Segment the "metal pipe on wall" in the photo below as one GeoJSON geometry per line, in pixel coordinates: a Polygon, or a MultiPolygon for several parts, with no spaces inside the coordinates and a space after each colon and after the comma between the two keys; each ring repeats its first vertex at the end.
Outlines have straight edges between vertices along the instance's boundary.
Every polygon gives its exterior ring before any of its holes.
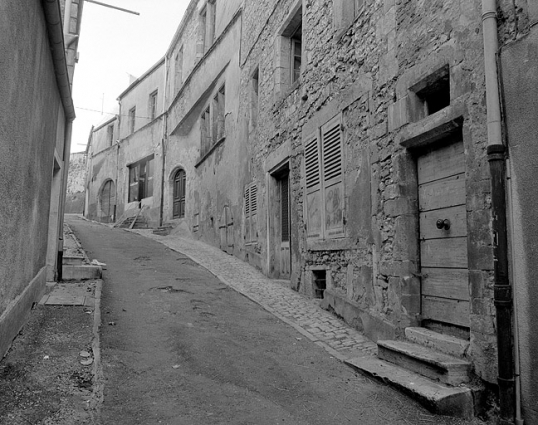
{"type": "Polygon", "coordinates": [[[500,412],[499,423],[503,425],[513,424],[515,415],[514,357],[513,352],[512,289],[509,278],[506,195],[506,150],[502,138],[501,114],[497,57],[498,50],[497,5],[496,0],[482,0],[482,23],[484,43],[484,56],[486,91],[488,144],[487,150],[491,181],[492,215],[493,247],[494,265],[494,300],[496,311],[498,359],[498,377],[500,412]]]}

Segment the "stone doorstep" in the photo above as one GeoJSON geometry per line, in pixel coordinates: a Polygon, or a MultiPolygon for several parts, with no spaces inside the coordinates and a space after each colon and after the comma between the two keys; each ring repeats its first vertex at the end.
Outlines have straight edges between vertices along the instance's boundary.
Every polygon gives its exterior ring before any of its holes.
{"type": "Polygon", "coordinates": [[[415,399],[433,413],[443,415],[469,419],[474,416],[473,395],[471,389],[466,387],[451,387],[431,380],[425,377],[374,357],[365,356],[344,360],[344,363],[363,374],[381,381],[393,387],[415,399]]]}
{"type": "Polygon", "coordinates": [[[93,265],[63,265],[62,272],[62,280],[81,280],[96,279],[100,279],[102,275],[102,270],[101,266],[93,265]]]}
{"type": "Polygon", "coordinates": [[[470,381],[469,373],[471,364],[464,360],[435,351],[427,347],[409,342],[389,340],[390,341],[377,341],[378,349],[378,357],[431,379],[439,381],[449,385],[458,385],[470,381]]]}
{"type": "Polygon", "coordinates": [[[405,329],[405,336],[409,341],[431,348],[435,350],[455,357],[464,358],[469,346],[469,341],[463,340],[449,335],[445,335],[422,327],[409,327],[405,329]]]}

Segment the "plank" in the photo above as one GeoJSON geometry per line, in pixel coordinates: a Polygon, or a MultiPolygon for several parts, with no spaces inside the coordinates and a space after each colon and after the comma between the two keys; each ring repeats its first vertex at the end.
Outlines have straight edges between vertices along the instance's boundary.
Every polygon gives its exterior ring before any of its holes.
{"type": "Polygon", "coordinates": [[[419,211],[427,211],[435,209],[445,208],[465,204],[465,178],[464,174],[457,174],[459,175],[449,177],[429,183],[419,185],[419,211]]]}
{"type": "Polygon", "coordinates": [[[459,206],[419,213],[420,223],[420,239],[444,238],[449,237],[462,237],[467,236],[467,217],[465,204],[459,206]],[[438,219],[442,220],[447,219],[450,221],[450,230],[439,229],[435,226],[438,219]]]}
{"type": "Polygon", "coordinates": [[[422,295],[452,299],[457,300],[470,301],[468,274],[468,269],[453,269],[431,268],[422,268],[421,272],[422,276],[421,282],[421,289],[422,295]]]}
{"type": "Polygon", "coordinates": [[[420,156],[417,161],[418,179],[419,184],[421,184],[429,182],[465,172],[465,163],[463,142],[456,143],[433,150],[424,155],[420,156]]]}
{"type": "Polygon", "coordinates": [[[468,327],[470,326],[469,309],[469,302],[432,297],[424,296],[422,298],[422,319],[429,319],[451,324],[468,327]]]}
{"type": "Polygon", "coordinates": [[[468,268],[467,243],[467,237],[461,237],[459,238],[435,239],[421,241],[420,245],[421,253],[421,263],[422,267],[459,268],[468,268]]]}

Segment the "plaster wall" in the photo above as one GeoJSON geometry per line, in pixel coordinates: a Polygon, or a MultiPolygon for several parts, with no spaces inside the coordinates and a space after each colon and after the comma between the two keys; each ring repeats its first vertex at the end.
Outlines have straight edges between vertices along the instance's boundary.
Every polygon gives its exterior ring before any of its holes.
{"type": "Polygon", "coordinates": [[[85,194],[86,176],[87,169],[86,160],[87,156],[85,151],[78,153],[72,153],[70,156],[68,177],[67,184],[66,198],[65,213],[70,214],[82,214],[84,210],[85,194]]]}
{"type": "Polygon", "coordinates": [[[536,355],[538,348],[538,334],[535,327],[538,322],[538,312],[536,308],[538,301],[538,288],[534,281],[538,271],[538,253],[536,249],[538,245],[538,225],[536,221],[536,212],[538,208],[538,200],[536,196],[536,178],[538,171],[538,130],[536,126],[536,118],[538,114],[538,75],[536,71],[538,67],[538,30],[535,26],[528,35],[504,47],[501,54],[503,94],[504,98],[511,178],[509,179],[511,215],[512,280],[518,313],[522,393],[524,417],[526,423],[538,423],[538,359],[536,355]]]}
{"type": "Polygon", "coordinates": [[[119,121],[116,116],[114,116],[95,128],[92,132],[91,139],[91,153],[96,154],[110,147],[115,144],[119,137],[119,121]],[[112,126],[113,132],[112,145],[110,142],[108,130],[108,126],[112,126]]]}
{"type": "Polygon", "coordinates": [[[0,238],[3,244],[0,256],[0,358],[4,354],[12,340],[24,323],[26,315],[44,287],[52,177],[55,145],[62,146],[63,142],[57,139],[64,133],[56,129],[65,126],[65,120],[59,114],[61,107],[49,46],[44,16],[39,2],[31,2],[22,7],[20,2],[8,0],[0,3],[0,25],[3,34],[0,40],[0,96],[2,100],[0,107],[0,191],[3,201],[0,206],[0,238]]]}
{"type": "Polygon", "coordinates": [[[157,90],[157,108],[156,117],[160,116],[163,112],[164,104],[163,105],[164,83],[164,60],[162,60],[137,80],[123,93],[119,96],[120,108],[119,129],[118,136],[119,140],[128,137],[131,133],[130,128],[129,111],[136,106],[136,115],[134,129],[135,132],[147,125],[151,122],[150,105],[150,95],[157,90]]]}
{"type": "Polygon", "coordinates": [[[227,249],[234,252],[240,243],[241,236],[243,175],[247,160],[243,146],[240,142],[242,134],[238,121],[240,83],[239,56],[238,50],[241,32],[240,19],[234,14],[234,19],[189,76],[188,83],[181,88],[180,95],[170,108],[168,119],[168,129],[171,133],[168,138],[165,180],[164,214],[165,220],[172,220],[172,201],[173,191],[172,180],[177,169],[182,168],[186,171],[186,208],[185,221],[195,236],[217,246],[221,246],[221,231],[219,227],[227,214],[229,223],[227,249]],[[225,136],[203,159],[200,155],[201,137],[201,114],[212,102],[218,91],[223,85],[225,89],[225,136]]]}

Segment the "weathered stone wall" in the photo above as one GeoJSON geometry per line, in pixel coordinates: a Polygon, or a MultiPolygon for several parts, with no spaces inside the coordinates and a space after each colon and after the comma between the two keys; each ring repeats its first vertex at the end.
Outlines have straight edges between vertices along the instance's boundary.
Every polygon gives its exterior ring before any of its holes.
{"type": "Polygon", "coordinates": [[[70,214],[82,214],[84,210],[85,195],[86,173],[87,169],[86,162],[86,155],[85,151],[80,153],[73,153],[70,155],[69,168],[66,197],[65,213],[70,214]]]}
{"type": "MultiPolygon", "coordinates": [[[[404,148],[400,143],[460,117],[466,167],[466,199],[468,238],[471,338],[471,357],[478,375],[493,383],[496,378],[496,358],[492,277],[493,264],[489,226],[490,216],[490,185],[486,154],[486,117],[480,1],[367,1],[352,24],[343,31],[334,23],[333,2],[303,1],[303,67],[301,82],[278,94],[275,65],[278,58],[275,41],[296,1],[247,2],[244,8],[243,22],[242,57],[242,118],[248,120],[250,104],[249,89],[251,72],[259,65],[259,108],[257,129],[247,135],[251,179],[260,184],[259,249],[266,274],[271,274],[265,212],[270,209],[264,161],[287,141],[291,143],[290,153],[292,216],[292,287],[311,295],[311,268],[325,267],[328,274],[328,298],[353,307],[354,315],[346,314],[351,322],[374,338],[398,337],[405,327],[420,322],[420,267],[418,237],[416,157],[414,151],[404,148]],[[345,238],[308,243],[305,232],[303,178],[303,142],[306,137],[338,113],[342,114],[344,132],[345,238]],[[445,65],[449,68],[451,105],[441,112],[419,120],[410,96],[411,88],[445,65]]],[[[516,19],[512,2],[504,1],[500,5],[501,18],[500,38],[509,38],[514,29],[524,24],[525,14],[516,19]]]]}

